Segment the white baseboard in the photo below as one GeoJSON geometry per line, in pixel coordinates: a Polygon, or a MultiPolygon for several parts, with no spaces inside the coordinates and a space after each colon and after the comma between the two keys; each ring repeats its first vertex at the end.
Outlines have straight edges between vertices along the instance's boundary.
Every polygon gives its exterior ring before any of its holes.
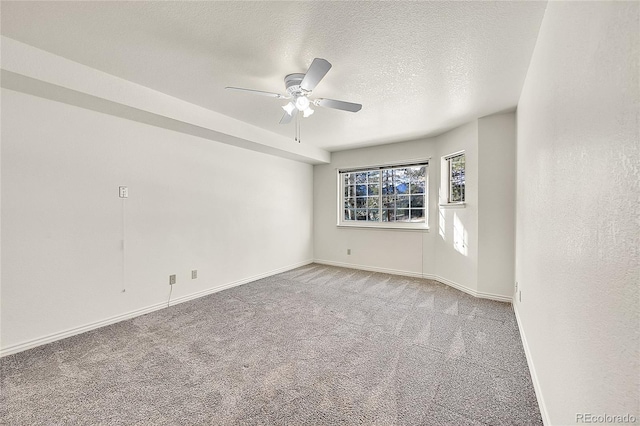
{"type": "Polygon", "coordinates": [[[156,303],[156,304],[98,321],[51,334],[24,342],[9,346],[0,350],[0,357],[6,356],[59,340],[89,331],[112,324],[139,316],[167,307],[167,302],[156,303]]]}
{"type": "Polygon", "coordinates": [[[516,301],[514,298],[512,305],[514,310],[517,323],[529,369],[534,389],[538,403],[543,423],[546,426],[551,426],[549,419],[548,413],[540,385],[527,340],[521,321],[518,310],[516,301]]]}
{"type": "Polygon", "coordinates": [[[228,283],[208,289],[187,295],[179,297],[169,301],[169,305],[171,306],[191,300],[211,294],[234,287],[254,281],[301,267],[313,263],[313,260],[308,260],[302,262],[273,270],[240,280],[228,283]]]}
{"type": "Polygon", "coordinates": [[[496,294],[484,292],[480,292],[440,276],[436,275],[428,274],[424,274],[424,278],[431,279],[437,281],[455,288],[466,293],[475,297],[493,300],[503,302],[512,303],[512,297],[496,294]]]}
{"type": "Polygon", "coordinates": [[[315,259],[314,263],[347,268],[398,275],[405,276],[429,279],[434,280],[462,291],[475,297],[489,299],[498,301],[512,303],[512,297],[477,291],[463,285],[437,275],[415,272],[362,265],[338,262],[320,259],[315,259]]]}
{"type": "Polygon", "coordinates": [[[422,278],[422,274],[418,272],[414,272],[384,268],[346,263],[332,261],[319,259],[315,259],[314,263],[322,264],[332,266],[342,267],[352,269],[364,270],[366,271],[383,273],[395,275],[408,276],[422,278]]]}
{"type": "Polygon", "coordinates": [[[0,357],[2,357],[24,351],[39,346],[109,325],[149,313],[154,311],[181,303],[243,284],[313,263],[312,259],[291,265],[273,270],[257,275],[240,280],[225,284],[209,289],[184,296],[165,302],[158,303],[139,309],[98,321],[51,334],[38,338],[16,344],[0,349],[0,357]]]}

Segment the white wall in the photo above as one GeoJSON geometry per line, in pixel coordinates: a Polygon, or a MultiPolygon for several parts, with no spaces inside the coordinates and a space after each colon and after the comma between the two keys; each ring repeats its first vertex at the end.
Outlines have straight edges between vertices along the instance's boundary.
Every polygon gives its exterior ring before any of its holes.
{"type": "Polygon", "coordinates": [[[478,173],[480,177],[478,192],[478,288],[480,292],[500,294],[512,294],[514,290],[515,263],[515,228],[516,144],[516,125],[515,112],[490,116],[478,119],[478,173]]]}
{"type": "MultiPolygon", "coordinates": [[[[336,152],[332,153],[330,164],[314,166],[314,254],[317,261],[412,275],[421,276],[423,267],[422,256],[424,251],[426,269],[433,265],[433,234],[412,230],[371,229],[337,227],[337,169],[341,168],[383,164],[415,159],[435,158],[437,156],[436,145],[429,140],[423,140],[336,152]],[[347,249],[351,249],[351,255],[347,255],[347,249]]],[[[434,176],[433,163],[429,166],[429,212],[434,212],[435,202],[436,180],[434,176]]],[[[434,218],[429,217],[429,223],[433,228],[434,218]]]]}
{"type": "MultiPolygon", "coordinates": [[[[314,166],[314,249],[315,259],[320,262],[409,275],[435,278],[474,294],[496,298],[510,298],[513,289],[486,285],[481,295],[478,288],[478,182],[484,178],[478,174],[478,121],[474,121],[437,137],[421,140],[336,152],[332,153],[331,164],[314,166]],[[431,157],[429,169],[429,232],[402,230],[337,227],[337,177],[336,170],[340,168],[391,163],[427,157],[431,157]],[[441,191],[440,162],[441,157],[464,149],[466,156],[466,204],[464,208],[441,208],[438,204],[446,202],[446,195],[441,191]],[[461,238],[464,243],[464,250],[457,244],[461,238]],[[351,249],[351,255],[347,255],[347,249],[351,249]]],[[[513,123],[510,128],[504,121],[515,118],[512,113],[504,118],[490,119],[484,126],[497,136],[501,131],[513,132],[513,123]]],[[[512,265],[492,265],[496,269],[505,268],[496,274],[512,275],[512,265]]],[[[504,138],[499,138],[497,144],[510,138],[513,144],[513,133],[504,138]]]]}
{"type": "Polygon", "coordinates": [[[576,413],[639,415],[639,333],[639,181],[639,50],[639,2],[549,2],[518,107],[517,186],[517,234],[516,276],[522,293],[522,301],[515,304],[529,351],[529,357],[545,415],[551,425],[576,424],[576,413]]]}
{"type": "Polygon", "coordinates": [[[0,58],[2,87],[108,114],[231,145],[313,164],[329,162],[330,154],[326,151],[309,144],[292,144],[291,139],[155,90],[6,37],[0,36],[2,54],[0,58]]]}
{"type": "Polygon", "coordinates": [[[6,354],[10,349],[89,324],[166,303],[169,295],[168,275],[177,274],[172,300],[304,263],[312,260],[312,165],[263,154],[8,90],[2,89],[2,257],[1,346],[6,354]],[[124,201],[118,198],[118,185],[127,185],[131,195],[124,201]],[[198,269],[199,279],[190,280],[190,270],[198,269]]]}
{"type": "Polygon", "coordinates": [[[438,148],[438,153],[433,163],[438,166],[435,176],[439,176],[439,192],[433,194],[439,204],[434,211],[433,231],[435,261],[433,265],[433,274],[449,283],[453,283],[471,290],[477,293],[478,244],[478,120],[448,132],[434,139],[438,148]],[[441,158],[461,150],[465,151],[465,207],[441,207],[447,200],[448,173],[445,167],[441,167],[441,158]]]}

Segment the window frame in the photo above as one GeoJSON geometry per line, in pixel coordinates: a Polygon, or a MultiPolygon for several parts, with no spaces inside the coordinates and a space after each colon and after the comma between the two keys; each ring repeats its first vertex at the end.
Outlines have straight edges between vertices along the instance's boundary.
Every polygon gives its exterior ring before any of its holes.
{"type": "Polygon", "coordinates": [[[444,162],[447,170],[446,175],[446,186],[444,186],[446,193],[445,203],[441,203],[440,206],[445,207],[449,206],[453,207],[457,206],[464,207],[466,203],[466,154],[464,150],[462,150],[442,157],[442,162],[444,162]],[[464,159],[464,165],[465,177],[464,184],[462,192],[462,201],[451,201],[453,180],[452,177],[452,159],[462,156],[464,159]]]}
{"type": "MultiPolygon", "coordinates": [[[[337,211],[337,227],[354,228],[387,229],[429,231],[429,188],[430,158],[420,159],[374,165],[336,168],[336,179],[338,196],[337,211]],[[425,167],[424,210],[424,221],[416,222],[390,222],[361,220],[344,220],[345,198],[345,187],[342,175],[344,173],[380,171],[380,185],[382,180],[383,170],[388,169],[395,169],[413,167],[418,166],[425,167]]],[[[379,193],[379,210],[383,210],[382,201],[382,186],[380,186],[379,193]]],[[[406,195],[410,197],[411,193],[406,195]]]]}

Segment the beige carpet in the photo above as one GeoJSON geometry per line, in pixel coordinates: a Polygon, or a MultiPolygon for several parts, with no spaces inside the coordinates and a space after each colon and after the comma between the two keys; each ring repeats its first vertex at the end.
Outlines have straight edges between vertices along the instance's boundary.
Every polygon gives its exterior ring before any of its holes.
{"type": "Polygon", "coordinates": [[[381,274],[313,264],[1,359],[0,423],[10,425],[56,424],[104,424],[311,425],[364,424],[395,425],[515,425],[542,424],[511,305],[475,298],[434,281],[381,274]]]}

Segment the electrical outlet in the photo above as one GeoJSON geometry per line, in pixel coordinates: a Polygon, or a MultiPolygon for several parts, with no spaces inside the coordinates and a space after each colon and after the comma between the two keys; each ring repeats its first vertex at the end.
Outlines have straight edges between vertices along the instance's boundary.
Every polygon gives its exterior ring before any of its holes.
{"type": "Polygon", "coordinates": [[[193,279],[197,279],[197,270],[192,270],[191,273],[191,278],[193,279]]]}
{"type": "Polygon", "coordinates": [[[518,289],[518,283],[516,280],[515,285],[515,290],[517,293],[518,289]]]}
{"type": "Polygon", "coordinates": [[[351,249],[347,249],[347,255],[351,255],[351,249]]]}
{"type": "Polygon", "coordinates": [[[169,278],[169,284],[172,285],[176,284],[176,275],[170,275],[169,278]]]}

